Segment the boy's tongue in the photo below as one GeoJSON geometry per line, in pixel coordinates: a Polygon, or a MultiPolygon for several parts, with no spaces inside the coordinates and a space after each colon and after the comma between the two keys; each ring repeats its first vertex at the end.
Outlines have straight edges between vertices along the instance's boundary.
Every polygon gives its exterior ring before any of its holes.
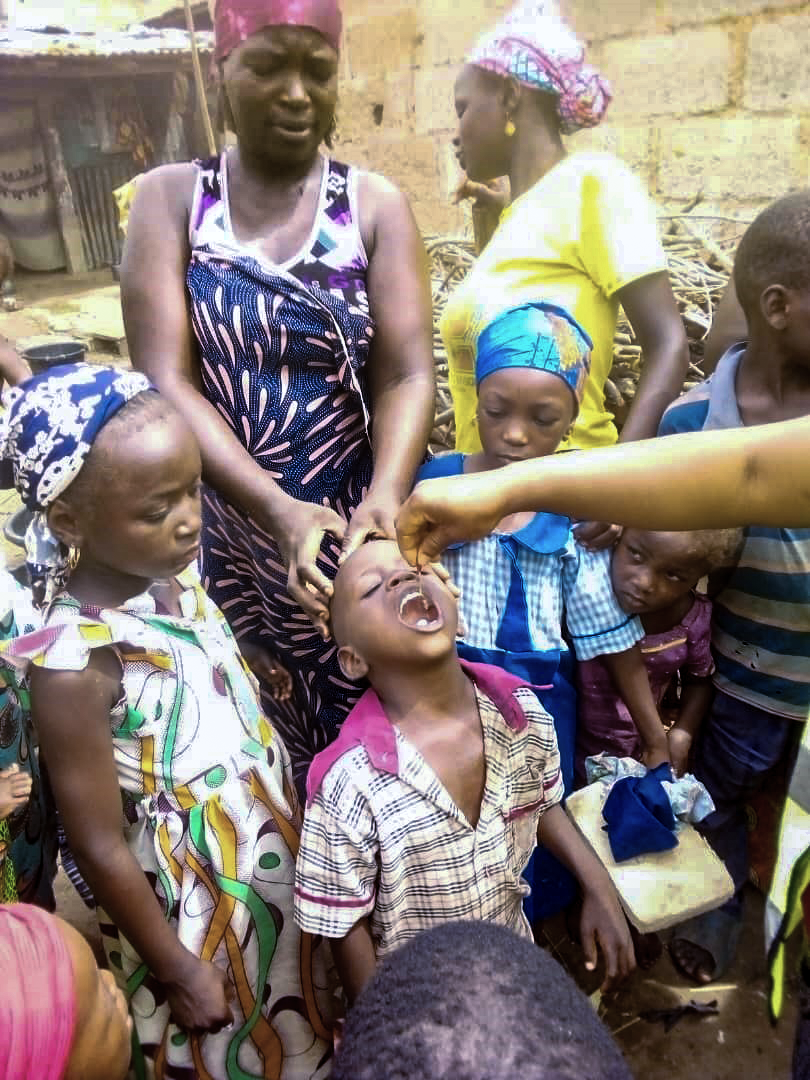
{"type": "Polygon", "coordinates": [[[418,592],[408,592],[399,602],[398,615],[400,622],[408,628],[423,631],[432,631],[441,627],[444,621],[440,609],[429,597],[418,592]]]}

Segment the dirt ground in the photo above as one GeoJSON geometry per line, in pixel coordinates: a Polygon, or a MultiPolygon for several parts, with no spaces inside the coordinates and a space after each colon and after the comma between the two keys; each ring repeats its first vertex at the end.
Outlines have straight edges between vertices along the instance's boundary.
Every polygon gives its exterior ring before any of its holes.
{"type": "MultiPolygon", "coordinates": [[[[718,985],[694,988],[676,974],[666,953],[649,972],[639,972],[621,990],[601,1000],[599,1011],[608,1027],[616,1035],[637,1080],[685,1080],[696,1072],[705,1080],[789,1080],[796,1011],[796,979],[792,979],[783,1019],[772,1029],[766,1009],[767,975],[763,944],[763,897],[751,888],[747,904],[745,925],[736,963],[718,985]],[[688,1002],[717,1003],[717,1016],[687,1016],[667,1033],[661,1023],[641,1020],[638,1013],[688,1002]]],[[[20,310],[0,315],[0,333],[22,344],[68,337],[86,341],[89,361],[127,363],[117,290],[108,270],[73,278],[63,274],[20,274],[16,285],[20,310]]],[[[545,926],[546,943],[569,968],[588,993],[599,984],[583,970],[579,951],[570,943],[562,919],[554,919],[545,926]]],[[[57,881],[58,909],[100,949],[98,934],[92,917],[62,874],[57,881]]],[[[0,500],[0,526],[18,505],[14,493],[2,493],[0,500]]],[[[21,561],[20,549],[0,540],[12,567],[21,561]]]]}

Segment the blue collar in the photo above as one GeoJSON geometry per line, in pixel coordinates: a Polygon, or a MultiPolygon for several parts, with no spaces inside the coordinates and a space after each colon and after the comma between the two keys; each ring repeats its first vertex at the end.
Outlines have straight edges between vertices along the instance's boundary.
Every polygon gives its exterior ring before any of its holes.
{"type": "Polygon", "coordinates": [[[523,547],[538,554],[553,554],[565,548],[568,542],[571,526],[571,520],[567,517],[546,512],[538,512],[529,523],[516,533],[512,534],[512,538],[523,547]]]}
{"type": "Polygon", "coordinates": [[[748,344],[742,342],[729,348],[720,359],[714,372],[709,379],[709,407],[702,430],[725,430],[743,426],[736,395],[736,376],[740,362],[748,344]]]}

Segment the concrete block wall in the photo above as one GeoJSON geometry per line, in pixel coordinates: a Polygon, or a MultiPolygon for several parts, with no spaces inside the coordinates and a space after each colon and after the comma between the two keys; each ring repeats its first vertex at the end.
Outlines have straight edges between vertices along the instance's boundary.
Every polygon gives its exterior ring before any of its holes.
{"type": "MultiPolygon", "coordinates": [[[[619,155],[642,177],[659,204],[674,211],[700,200],[694,212],[750,219],[772,199],[810,182],[810,2],[791,0],[565,0],[561,1],[569,19],[589,47],[589,59],[610,79],[615,96],[602,126],[571,137],[569,147],[605,148],[619,155]]],[[[384,173],[408,192],[422,230],[455,233],[469,230],[469,209],[452,206],[451,197],[459,178],[451,146],[455,125],[452,86],[460,64],[480,30],[493,24],[510,4],[503,0],[344,0],[345,26],[337,152],[347,159],[384,173]]]]}

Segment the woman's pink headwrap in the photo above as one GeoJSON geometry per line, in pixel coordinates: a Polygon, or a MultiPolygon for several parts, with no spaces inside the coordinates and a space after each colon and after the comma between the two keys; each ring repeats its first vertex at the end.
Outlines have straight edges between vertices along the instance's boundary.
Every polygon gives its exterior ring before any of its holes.
{"type": "Polygon", "coordinates": [[[481,36],[468,58],[468,63],[504,76],[513,76],[526,85],[552,94],[556,97],[561,130],[565,134],[600,124],[611,98],[609,85],[595,70],[586,64],[584,48],[562,18],[552,0],[523,0],[492,30],[481,36]]]}
{"type": "Polygon", "coordinates": [[[342,26],[342,14],[337,0],[216,0],[214,16],[215,50],[214,58],[217,62],[223,60],[243,41],[256,32],[266,27],[284,25],[311,27],[319,32],[339,51],[342,26]]]}
{"type": "Polygon", "coordinates": [[[0,1076],[7,1080],[29,1080],[34,1075],[40,1080],[62,1080],[69,1057],[74,1031],[76,1012],[74,973],[70,953],[53,916],[31,904],[0,905],[0,969],[4,988],[0,996],[0,1076]]]}

